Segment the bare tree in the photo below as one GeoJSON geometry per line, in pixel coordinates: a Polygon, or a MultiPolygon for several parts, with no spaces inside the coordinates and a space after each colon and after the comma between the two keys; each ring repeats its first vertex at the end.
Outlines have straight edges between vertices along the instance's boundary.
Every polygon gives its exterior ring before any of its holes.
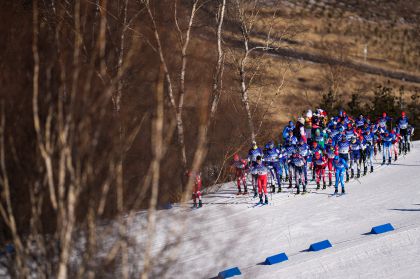
{"type": "MultiPolygon", "coordinates": [[[[263,37],[261,40],[261,32],[258,32],[256,25],[261,20],[260,16],[261,4],[259,0],[255,0],[243,1],[235,0],[234,5],[233,12],[235,16],[236,23],[240,30],[240,39],[241,47],[235,47],[230,49],[230,54],[238,73],[242,103],[245,109],[250,135],[251,141],[255,141],[256,137],[255,121],[251,107],[250,96],[250,91],[255,84],[257,78],[262,75],[262,71],[264,67],[266,52],[278,49],[283,39],[292,37],[296,34],[290,27],[280,28],[275,25],[277,17],[276,12],[273,13],[269,21],[268,25],[264,25],[263,37]]],[[[284,67],[285,68],[280,79],[280,85],[276,86],[278,91],[275,94],[276,97],[284,87],[285,83],[285,76],[290,65],[287,62],[284,67]]],[[[272,100],[268,106],[272,106],[272,100]]]]}
{"type": "Polygon", "coordinates": [[[177,123],[177,138],[180,150],[181,163],[184,170],[187,168],[187,159],[185,141],[183,117],[183,113],[185,94],[185,79],[187,68],[188,49],[191,41],[191,33],[195,17],[198,11],[206,2],[198,0],[193,1],[186,29],[186,31],[183,31],[180,25],[178,15],[178,6],[177,8],[178,0],[174,1],[174,22],[177,29],[179,42],[181,49],[181,64],[179,72],[178,96],[175,96],[175,85],[169,67],[166,56],[163,49],[160,31],[156,20],[156,16],[153,14],[150,0],[142,0],[152,24],[153,31],[157,46],[156,48],[159,55],[160,61],[163,66],[167,87],[167,91],[172,108],[174,112],[177,123]]]}

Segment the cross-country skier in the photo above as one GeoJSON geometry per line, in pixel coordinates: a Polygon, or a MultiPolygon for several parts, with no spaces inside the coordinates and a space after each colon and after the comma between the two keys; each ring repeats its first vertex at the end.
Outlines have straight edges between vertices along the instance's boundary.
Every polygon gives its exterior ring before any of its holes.
{"type": "Polygon", "coordinates": [[[394,127],[391,132],[392,140],[392,145],[391,149],[394,154],[394,161],[397,161],[398,157],[398,145],[401,140],[401,137],[399,133],[397,133],[397,131],[396,127],[394,127]]]}
{"type": "Polygon", "coordinates": [[[302,139],[306,142],[307,142],[307,138],[304,125],[305,123],[305,121],[303,117],[299,117],[297,123],[296,121],[296,126],[293,131],[294,135],[298,141],[301,139],[302,139]]]}
{"type": "Polygon", "coordinates": [[[315,167],[317,190],[320,189],[320,181],[322,176],[323,185],[323,189],[326,189],[325,175],[325,171],[327,164],[327,159],[324,155],[323,157],[319,151],[315,153],[315,154],[313,163],[315,167]]]}
{"type": "Polygon", "coordinates": [[[315,136],[314,140],[318,143],[318,147],[319,145],[321,149],[324,149],[325,145],[325,134],[322,132],[321,131],[319,127],[315,132],[315,136]]]}
{"type": "Polygon", "coordinates": [[[307,183],[308,179],[307,180],[308,174],[307,176],[308,170],[307,162],[309,155],[310,157],[310,150],[308,144],[307,145],[302,137],[297,147],[299,154],[305,159],[305,163],[303,169],[305,179],[304,182],[306,187],[307,183]]]}
{"type": "MultiPolygon", "coordinates": [[[[345,135],[343,135],[341,139],[341,141],[339,141],[337,145],[338,147],[339,157],[345,160],[346,164],[348,164],[349,160],[349,154],[350,144],[347,140],[345,135]]],[[[346,182],[350,181],[349,180],[349,174],[347,168],[346,171],[346,182]]]]}
{"type": "Polygon", "coordinates": [[[297,190],[297,194],[301,193],[300,192],[300,185],[302,184],[304,194],[306,191],[306,182],[304,181],[304,177],[303,168],[305,164],[305,160],[302,155],[301,155],[296,151],[289,160],[290,160],[291,164],[294,168],[295,180],[297,190]]]}
{"type": "Polygon", "coordinates": [[[357,172],[357,178],[360,178],[360,167],[361,151],[362,147],[360,141],[355,137],[353,137],[350,144],[350,162],[351,174],[351,178],[354,178],[355,170],[356,168],[357,172]]]}
{"type": "Polygon", "coordinates": [[[350,122],[349,124],[348,122],[347,127],[345,131],[345,134],[347,141],[351,141],[352,138],[356,136],[356,134],[355,130],[350,122]]]}
{"type": "Polygon", "coordinates": [[[293,130],[289,130],[288,135],[285,140],[285,143],[289,143],[295,146],[298,142],[298,140],[294,135],[294,134],[293,130]]]}
{"type": "Polygon", "coordinates": [[[374,137],[375,135],[370,131],[365,131],[364,135],[363,136],[362,144],[364,151],[364,175],[366,175],[368,167],[369,165],[371,174],[373,171],[373,164],[374,144],[374,137]]]}
{"type": "Polygon", "coordinates": [[[238,193],[236,194],[240,195],[242,193],[241,188],[241,183],[243,184],[244,194],[244,195],[248,193],[247,190],[246,179],[247,161],[243,159],[240,158],[238,154],[234,154],[233,159],[232,167],[235,175],[236,183],[237,181],[238,193]]]}
{"type": "Polygon", "coordinates": [[[284,141],[285,140],[289,137],[289,131],[293,131],[295,127],[293,121],[289,121],[288,125],[283,129],[282,137],[284,141]]]}
{"type": "Polygon", "coordinates": [[[387,157],[388,159],[388,164],[391,164],[391,151],[393,138],[391,134],[387,131],[385,131],[384,134],[383,138],[382,136],[383,154],[383,160],[382,165],[385,164],[386,160],[387,157]]]}
{"type": "Polygon", "coordinates": [[[305,116],[306,116],[304,120],[305,126],[304,124],[305,132],[305,133],[307,137],[307,143],[310,144],[310,141],[313,139],[311,138],[312,120],[313,114],[311,110],[308,110],[305,116]]]}
{"type": "Polygon", "coordinates": [[[286,152],[287,164],[287,168],[288,172],[286,175],[289,181],[289,187],[287,188],[292,188],[293,170],[293,166],[291,161],[290,160],[291,156],[292,158],[293,153],[295,153],[296,147],[293,143],[293,139],[291,137],[284,147],[286,152]]]}
{"type": "Polygon", "coordinates": [[[357,119],[356,118],[355,124],[357,128],[361,128],[365,126],[363,125],[367,122],[366,121],[363,115],[361,113],[357,119]]]}
{"type": "Polygon", "coordinates": [[[185,173],[187,177],[195,176],[194,177],[194,183],[192,196],[193,200],[193,208],[198,208],[202,207],[201,192],[202,185],[201,174],[199,173],[193,173],[192,171],[188,171],[185,173]],[[197,198],[198,200],[198,206],[197,203],[197,198]]]}
{"type": "Polygon", "coordinates": [[[263,205],[263,192],[265,196],[265,204],[268,204],[267,189],[267,181],[268,169],[262,162],[262,158],[261,156],[257,156],[256,160],[256,164],[251,168],[251,173],[257,177],[258,192],[260,201],[258,202],[263,205]]]}
{"type": "Polygon", "coordinates": [[[345,127],[347,127],[347,124],[350,123],[351,123],[352,119],[347,115],[345,111],[340,111],[339,116],[339,122],[341,122],[341,124],[345,127]]]}
{"type": "Polygon", "coordinates": [[[347,172],[348,166],[346,161],[342,158],[338,156],[335,156],[333,163],[334,164],[336,180],[335,183],[335,192],[333,193],[337,194],[338,192],[338,185],[340,182],[342,190],[343,195],[345,193],[344,180],[344,173],[347,172]]]}
{"type": "Polygon", "coordinates": [[[285,149],[286,144],[282,146],[279,143],[278,148],[280,151],[279,161],[281,170],[280,172],[280,176],[285,178],[284,179],[284,181],[288,181],[288,174],[289,172],[288,167],[288,163],[287,161],[288,157],[287,153],[286,148],[285,149]],[[284,172],[284,177],[283,175],[283,170],[284,172]]]}
{"type": "MultiPolygon", "coordinates": [[[[248,161],[251,168],[257,164],[256,160],[258,156],[262,157],[263,156],[263,152],[261,150],[257,145],[255,141],[253,141],[251,147],[251,148],[248,153],[248,161]]],[[[257,182],[258,176],[256,175],[252,175],[252,183],[254,194],[254,198],[257,197],[257,182]]]]}
{"type": "Polygon", "coordinates": [[[315,158],[315,155],[313,155],[317,152],[323,153],[324,150],[320,147],[316,141],[313,141],[312,144],[312,146],[310,150],[312,156],[310,158],[311,164],[312,176],[312,180],[315,180],[315,164],[314,166],[313,162],[315,158]]]}
{"type": "Polygon", "coordinates": [[[400,142],[400,153],[401,155],[401,151],[405,153],[403,154],[407,154],[407,152],[409,149],[409,141],[408,139],[409,135],[408,130],[409,122],[404,111],[401,113],[401,117],[397,120],[397,125],[399,132],[400,136],[401,134],[402,139],[400,142]]]}
{"type": "Polygon", "coordinates": [[[271,177],[271,184],[272,192],[274,193],[275,191],[274,178],[277,180],[278,192],[281,192],[281,182],[282,176],[281,171],[282,171],[279,159],[280,155],[281,156],[280,152],[275,146],[273,141],[269,141],[265,147],[264,154],[264,160],[267,166],[270,171],[271,177]]]}
{"type": "Polygon", "coordinates": [[[409,124],[407,129],[408,137],[407,135],[408,141],[407,145],[408,149],[408,152],[410,152],[411,139],[414,135],[414,126],[413,126],[409,124]]]}
{"type": "Polygon", "coordinates": [[[330,137],[327,141],[326,149],[325,151],[327,158],[328,175],[329,179],[329,187],[332,186],[332,175],[334,171],[333,167],[333,163],[334,157],[338,154],[338,150],[336,146],[335,147],[331,138],[330,137]]]}
{"type": "Polygon", "coordinates": [[[381,133],[384,133],[386,129],[387,131],[388,129],[387,125],[389,124],[387,123],[392,121],[392,118],[388,117],[390,116],[387,116],[386,112],[383,112],[382,117],[379,118],[377,122],[379,127],[378,127],[381,133]]]}

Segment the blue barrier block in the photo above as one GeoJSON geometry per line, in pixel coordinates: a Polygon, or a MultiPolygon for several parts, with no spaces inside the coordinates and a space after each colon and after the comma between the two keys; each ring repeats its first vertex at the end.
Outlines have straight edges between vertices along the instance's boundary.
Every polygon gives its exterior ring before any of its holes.
{"type": "Polygon", "coordinates": [[[225,270],[221,272],[219,272],[218,277],[220,279],[228,278],[233,277],[237,275],[241,275],[241,273],[238,267],[233,267],[235,268],[232,268],[225,270]]]}
{"type": "Polygon", "coordinates": [[[323,241],[311,244],[309,248],[309,251],[317,251],[325,249],[332,247],[332,245],[329,240],[325,240],[323,241]]]}
{"type": "Polygon", "coordinates": [[[286,261],[288,260],[288,256],[284,253],[280,253],[280,254],[275,255],[266,258],[265,263],[267,265],[271,265],[276,264],[281,262],[286,261]]]}
{"type": "Polygon", "coordinates": [[[378,226],[372,228],[371,233],[372,234],[379,234],[394,230],[393,226],[389,223],[386,224],[378,226]]]}

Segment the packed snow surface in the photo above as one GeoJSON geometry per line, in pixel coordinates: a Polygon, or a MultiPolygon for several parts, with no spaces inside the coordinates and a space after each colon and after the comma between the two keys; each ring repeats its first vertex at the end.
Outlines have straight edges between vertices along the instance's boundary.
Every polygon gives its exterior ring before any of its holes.
{"type": "MultiPolygon", "coordinates": [[[[217,191],[203,197],[204,208],[194,209],[176,204],[172,209],[159,211],[158,216],[157,233],[153,244],[154,264],[170,262],[169,269],[160,275],[166,278],[214,278],[220,271],[237,266],[243,274],[238,278],[420,278],[420,142],[415,142],[411,152],[390,165],[381,166],[382,157],[378,154],[374,172],[357,180],[352,180],[346,184],[346,194],[341,196],[330,196],[334,191],[334,187],[316,191],[314,181],[309,184],[310,193],[303,195],[294,195],[290,189],[269,196],[270,204],[260,207],[252,207],[258,201],[250,196],[236,196],[237,188],[233,182],[225,184],[217,191]],[[289,261],[270,266],[262,264],[266,257],[285,252],[289,257],[289,261]],[[311,243],[322,241],[326,239],[331,240],[332,248],[316,252],[306,252],[311,243]],[[395,227],[394,231],[378,235],[369,234],[372,227],[390,222],[395,227]],[[168,243],[168,234],[172,234],[174,238],[181,232],[175,253],[164,254],[168,243]],[[173,233],[169,228],[175,227],[173,233]]],[[[144,242],[145,237],[139,234],[138,243],[144,242]]],[[[138,218],[145,218],[141,213],[138,218]]]]}

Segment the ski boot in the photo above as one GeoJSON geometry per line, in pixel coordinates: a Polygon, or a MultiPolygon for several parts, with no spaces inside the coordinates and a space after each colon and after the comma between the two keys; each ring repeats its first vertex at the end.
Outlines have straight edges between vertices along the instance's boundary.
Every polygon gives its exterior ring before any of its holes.
{"type": "Polygon", "coordinates": [[[395,161],[397,161],[397,155],[395,155],[394,160],[395,161]]]}
{"type": "Polygon", "coordinates": [[[326,188],[326,182],[324,180],[323,184],[323,188],[321,189],[325,190],[326,188]]]}
{"type": "Polygon", "coordinates": [[[261,193],[259,196],[259,203],[262,204],[263,204],[263,200],[262,195],[261,193]]]}
{"type": "Polygon", "coordinates": [[[306,184],[303,184],[303,190],[302,191],[303,193],[307,193],[306,186],[306,184]]]}
{"type": "Polygon", "coordinates": [[[364,169],[363,175],[366,176],[367,172],[367,166],[365,166],[364,169]]]}
{"type": "Polygon", "coordinates": [[[256,198],[258,195],[256,191],[254,189],[254,194],[253,198],[256,198]]]}
{"type": "Polygon", "coordinates": [[[198,207],[199,208],[201,208],[203,206],[202,201],[203,200],[199,200],[198,207]]]}
{"type": "Polygon", "coordinates": [[[287,182],[289,180],[288,175],[286,175],[284,181],[285,182],[287,182]]]}
{"type": "Polygon", "coordinates": [[[357,172],[357,178],[360,178],[360,169],[358,169],[357,172]]]}
{"type": "Polygon", "coordinates": [[[389,157],[388,161],[388,165],[392,164],[391,163],[391,157],[389,157]]]}
{"type": "Polygon", "coordinates": [[[292,183],[293,182],[289,181],[289,186],[288,187],[289,189],[292,188],[292,183]]]}
{"type": "MultiPolygon", "coordinates": [[[[410,152],[410,143],[408,141],[407,146],[408,152],[410,152]]],[[[406,153],[407,153],[407,152],[406,151],[406,153]]]]}
{"type": "Polygon", "coordinates": [[[349,178],[353,179],[354,177],[354,171],[355,170],[351,169],[351,177],[349,178]]]}
{"type": "Polygon", "coordinates": [[[333,186],[332,185],[332,181],[330,179],[329,183],[329,187],[333,186]]]}
{"type": "Polygon", "coordinates": [[[342,189],[341,193],[344,194],[345,194],[345,188],[343,186],[342,189]]]}
{"type": "Polygon", "coordinates": [[[338,190],[339,189],[335,188],[334,194],[338,194],[338,190]]]}
{"type": "Polygon", "coordinates": [[[346,182],[349,182],[349,175],[347,171],[346,174],[346,182]]]}
{"type": "Polygon", "coordinates": [[[382,165],[384,165],[386,161],[385,158],[383,158],[382,165]]]}
{"type": "Polygon", "coordinates": [[[197,208],[197,204],[195,200],[193,203],[192,209],[193,208],[197,208]]]}
{"type": "Polygon", "coordinates": [[[371,166],[370,171],[372,174],[374,170],[373,166],[371,166]]]}
{"type": "Polygon", "coordinates": [[[265,197],[265,202],[263,203],[268,204],[268,198],[266,194],[265,197]]]}
{"type": "Polygon", "coordinates": [[[317,184],[316,190],[319,190],[320,188],[320,183],[318,181],[317,184]]]}
{"type": "Polygon", "coordinates": [[[248,195],[248,191],[246,189],[243,193],[243,195],[248,195]]]}
{"type": "Polygon", "coordinates": [[[240,189],[236,194],[237,195],[242,195],[242,193],[240,189]]]}
{"type": "Polygon", "coordinates": [[[275,187],[272,183],[271,187],[272,189],[272,193],[275,193],[275,187]]]}
{"type": "Polygon", "coordinates": [[[277,192],[277,193],[281,193],[282,191],[282,189],[280,185],[277,192]]]}

